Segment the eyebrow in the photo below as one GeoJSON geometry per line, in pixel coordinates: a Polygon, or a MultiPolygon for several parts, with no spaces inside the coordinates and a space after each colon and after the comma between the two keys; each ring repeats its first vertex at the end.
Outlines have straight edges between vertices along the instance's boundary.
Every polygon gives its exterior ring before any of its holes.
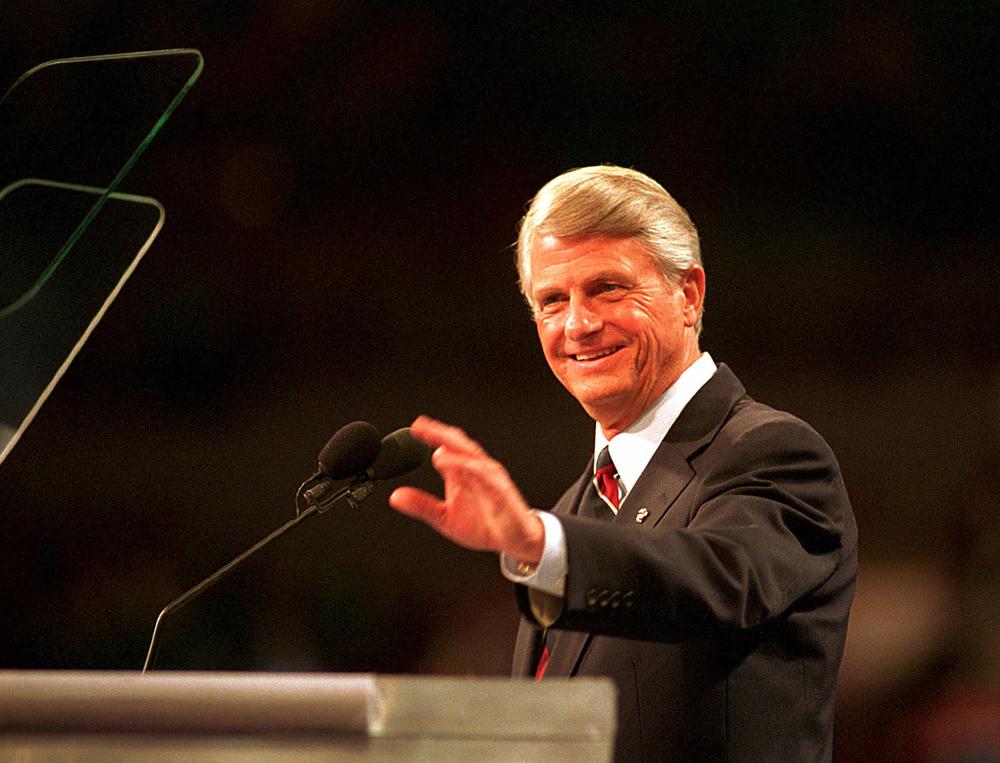
{"type": "Polygon", "coordinates": [[[619,281],[634,280],[631,276],[631,271],[623,270],[612,270],[606,269],[597,272],[586,279],[586,283],[602,281],[619,281]]]}
{"type": "MultiPolygon", "coordinates": [[[[583,284],[604,281],[631,281],[635,280],[633,272],[627,269],[614,269],[606,268],[588,275],[582,282],[583,284]]],[[[535,281],[539,289],[549,289],[562,290],[559,286],[554,285],[550,286],[546,285],[544,281],[539,279],[535,281]]]]}
{"type": "MultiPolygon", "coordinates": [[[[630,270],[624,270],[602,269],[586,277],[580,284],[585,288],[591,285],[610,281],[627,285],[634,283],[635,279],[630,270]]],[[[568,291],[559,284],[535,283],[532,288],[533,297],[537,300],[568,291]]]]}

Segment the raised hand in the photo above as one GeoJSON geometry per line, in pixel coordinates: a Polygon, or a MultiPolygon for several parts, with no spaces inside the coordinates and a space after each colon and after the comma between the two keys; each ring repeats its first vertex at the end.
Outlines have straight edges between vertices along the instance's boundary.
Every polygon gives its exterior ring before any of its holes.
{"type": "Polygon", "coordinates": [[[516,559],[532,564],[539,562],[544,544],[544,528],[540,519],[533,514],[505,468],[462,430],[426,416],[420,416],[411,425],[411,434],[435,448],[431,462],[444,481],[444,498],[440,499],[419,489],[408,487],[397,488],[389,497],[389,505],[402,513],[425,522],[443,536],[462,546],[472,549],[505,552],[516,559]]]}

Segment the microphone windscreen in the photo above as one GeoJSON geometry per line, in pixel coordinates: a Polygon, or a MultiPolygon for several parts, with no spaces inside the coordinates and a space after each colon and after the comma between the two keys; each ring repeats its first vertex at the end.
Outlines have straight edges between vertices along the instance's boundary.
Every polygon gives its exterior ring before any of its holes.
{"type": "Polygon", "coordinates": [[[360,421],[356,421],[344,426],[331,437],[318,456],[319,471],[331,479],[336,480],[352,477],[366,470],[378,456],[381,445],[379,433],[371,423],[360,421]]]}
{"type": "Polygon", "coordinates": [[[405,427],[397,430],[383,438],[381,444],[381,449],[372,464],[369,472],[375,480],[391,479],[409,472],[419,467],[428,460],[432,449],[428,445],[412,436],[409,428],[405,427]]]}

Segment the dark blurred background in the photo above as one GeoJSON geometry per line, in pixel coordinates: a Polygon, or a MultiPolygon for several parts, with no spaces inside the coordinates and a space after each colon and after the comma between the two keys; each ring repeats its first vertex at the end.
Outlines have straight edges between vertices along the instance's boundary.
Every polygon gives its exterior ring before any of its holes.
{"type": "MultiPolygon", "coordinates": [[[[387,433],[424,411],[462,426],[504,462],[533,505],[549,506],[582,468],[592,441],[592,424],[548,372],[517,289],[511,244],[525,204],[541,184],[567,168],[605,162],[633,166],[661,181],[689,211],[701,231],[709,288],[703,347],[733,368],[756,398],[802,416],[827,438],[842,462],[862,533],[861,575],[841,679],[838,754],[841,760],[936,760],[994,728],[1000,672],[1000,266],[997,262],[1000,189],[1000,6],[995,2],[916,3],[418,4],[294,1],[139,3],[3,2],[0,87],[48,58],[191,46],[205,54],[205,72],[122,187],[158,198],[167,209],[167,227],[0,472],[0,669],[139,669],[158,609],[294,514],[293,494],[328,437],[345,422],[365,418],[387,433]]],[[[517,618],[512,593],[492,555],[462,551],[387,508],[385,485],[359,510],[328,513],[287,537],[167,622],[159,657],[162,669],[502,674],[507,672],[517,618]]],[[[437,490],[438,478],[425,466],[409,482],[437,490]]]]}

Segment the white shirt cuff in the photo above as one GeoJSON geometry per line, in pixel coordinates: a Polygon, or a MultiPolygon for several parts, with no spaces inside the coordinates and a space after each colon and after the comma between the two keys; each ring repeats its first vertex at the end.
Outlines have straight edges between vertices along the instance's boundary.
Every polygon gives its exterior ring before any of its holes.
{"type": "Polygon", "coordinates": [[[545,535],[543,552],[539,563],[534,570],[526,574],[519,570],[519,561],[504,553],[500,554],[500,565],[502,574],[510,580],[558,597],[565,596],[565,578],[567,571],[567,550],[564,530],[560,521],[549,512],[533,510],[543,523],[545,535]]]}

